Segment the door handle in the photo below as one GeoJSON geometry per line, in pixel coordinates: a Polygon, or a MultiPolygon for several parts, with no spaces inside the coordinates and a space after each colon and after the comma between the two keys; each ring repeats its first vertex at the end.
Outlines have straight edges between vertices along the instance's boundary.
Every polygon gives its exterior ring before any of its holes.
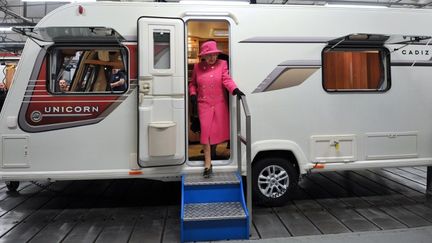
{"type": "Polygon", "coordinates": [[[140,89],[139,87],[140,93],[146,94],[149,94],[151,89],[151,86],[149,81],[140,81],[140,89]]]}
{"type": "Polygon", "coordinates": [[[151,93],[151,85],[153,80],[153,76],[142,76],[141,78],[140,76],[139,87],[139,91],[145,95],[151,93]]]}
{"type": "Polygon", "coordinates": [[[333,147],[335,147],[336,151],[339,151],[340,145],[339,141],[334,140],[331,144],[330,142],[330,146],[333,147]]]}

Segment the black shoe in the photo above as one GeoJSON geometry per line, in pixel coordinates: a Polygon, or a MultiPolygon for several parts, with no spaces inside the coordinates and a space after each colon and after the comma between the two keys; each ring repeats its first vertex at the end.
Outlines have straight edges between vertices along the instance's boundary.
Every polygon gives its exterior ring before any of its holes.
{"type": "Polygon", "coordinates": [[[212,173],[212,165],[208,168],[204,168],[203,177],[206,178],[210,178],[210,177],[212,173]]]}

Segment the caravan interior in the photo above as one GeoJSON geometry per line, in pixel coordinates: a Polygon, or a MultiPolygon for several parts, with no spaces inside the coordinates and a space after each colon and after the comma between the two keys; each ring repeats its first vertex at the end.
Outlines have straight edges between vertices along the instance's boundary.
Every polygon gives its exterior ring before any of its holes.
{"type": "MultiPolygon", "coordinates": [[[[192,76],[193,69],[195,64],[200,62],[199,52],[201,44],[208,40],[215,40],[218,45],[218,49],[223,51],[218,58],[229,62],[229,22],[222,20],[218,21],[212,20],[213,21],[204,20],[191,20],[187,22],[187,39],[188,37],[187,49],[188,65],[187,63],[188,79],[189,81],[192,76]]],[[[189,145],[189,161],[204,161],[204,156],[202,147],[199,143],[199,138],[200,134],[193,132],[190,128],[191,121],[189,121],[188,137],[189,145]]],[[[228,160],[230,157],[230,142],[226,142],[222,144],[212,146],[212,160],[228,160]]],[[[189,101],[189,120],[192,115],[194,108],[189,101]]]]}

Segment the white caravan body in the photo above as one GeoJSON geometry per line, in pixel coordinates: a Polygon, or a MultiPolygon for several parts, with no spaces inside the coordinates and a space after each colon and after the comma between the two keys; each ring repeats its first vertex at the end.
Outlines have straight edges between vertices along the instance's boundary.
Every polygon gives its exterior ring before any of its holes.
{"type": "MultiPolygon", "coordinates": [[[[384,167],[432,165],[432,81],[432,47],[428,45],[432,31],[423,24],[432,22],[432,11],[413,9],[373,9],[333,8],[321,6],[285,6],[240,4],[206,5],[170,3],[96,2],[65,5],[53,11],[38,23],[37,29],[49,29],[44,34],[54,36],[51,40],[41,39],[27,40],[14,80],[0,114],[1,154],[0,179],[10,181],[49,179],[53,180],[121,178],[149,178],[165,180],[177,179],[184,173],[202,172],[202,161],[188,161],[187,88],[187,22],[195,20],[223,20],[229,24],[230,72],[241,91],[245,92],[251,115],[252,163],[270,157],[284,158],[300,175],[310,172],[384,167]],[[95,94],[80,93],[63,95],[52,90],[54,51],[69,46],[110,46],[111,50],[121,46],[125,58],[128,88],[126,92],[95,94]],[[323,83],[323,61],[326,51],[351,49],[381,52],[379,78],[385,85],[369,89],[332,88],[323,83]],[[152,47],[152,31],[170,33],[169,64],[162,68],[152,64],[156,49],[152,47]],[[116,31],[122,38],[111,35],[109,41],[78,31],[74,33],[68,32],[68,27],[105,27],[116,31]],[[288,75],[284,82],[279,83],[278,78],[288,75]]],[[[214,161],[215,171],[231,171],[237,168],[236,156],[232,156],[227,160],[214,161]]],[[[231,98],[231,141],[236,140],[235,102],[231,98]]],[[[237,154],[236,142],[231,143],[232,155],[237,154]]]]}

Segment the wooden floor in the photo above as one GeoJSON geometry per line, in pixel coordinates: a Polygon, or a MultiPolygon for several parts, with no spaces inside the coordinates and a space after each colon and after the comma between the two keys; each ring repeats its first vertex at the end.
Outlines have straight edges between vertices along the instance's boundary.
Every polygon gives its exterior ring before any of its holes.
{"type": "MultiPolygon", "coordinates": [[[[17,193],[9,193],[2,182],[0,186],[0,242],[170,242],[179,242],[179,220],[180,182],[167,183],[134,179],[125,180],[72,181],[49,183],[22,183],[17,193]]],[[[426,167],[416,167],[357,171],[320,173],[311,175],[303,179],[291,202],[284,207],[270,208],[254,207],[252,239],[343,233],[408,228],[432,225],[432,200],[425,197],[426,167]]]]}

